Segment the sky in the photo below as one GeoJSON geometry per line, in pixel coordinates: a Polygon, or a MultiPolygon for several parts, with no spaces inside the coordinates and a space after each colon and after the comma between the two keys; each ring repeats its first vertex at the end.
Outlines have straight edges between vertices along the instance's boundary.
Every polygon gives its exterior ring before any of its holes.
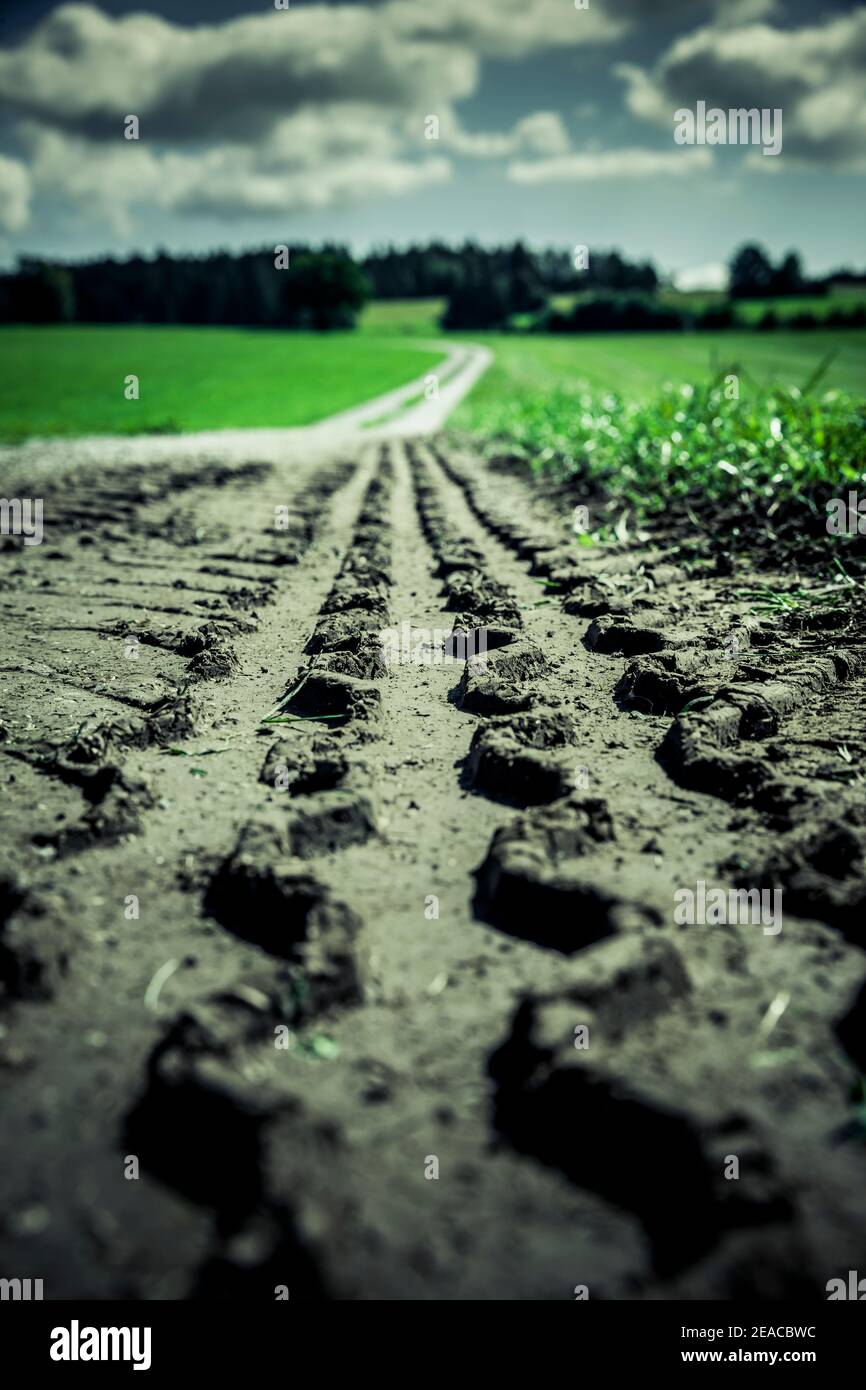
{"type": "Polygon", "coordinates": [[[363,0],[330,4],[300,0],[103,0],[100,4],[5,0],[0,11],[0,262],[11,265],[22,253],[71,260],[93,255],[197,251],[336,239],[360,253],[383,243],[474,238],[488,245],[521,238],[532,246],[618,248],[631,259],[649,259],[684,286],[722,283],[724,264],[742,241],[758,240],[775,256],[796,248],[813,275],[845,264],[866,267],[866,5],[830,0],[363,0]],[[765,156],[760,145],[677,143],[675,111],[708,107],[782,110],[782,151],[765,156]],[[138,140],[123,136],[129,115],[138,116],[138,140]]]}

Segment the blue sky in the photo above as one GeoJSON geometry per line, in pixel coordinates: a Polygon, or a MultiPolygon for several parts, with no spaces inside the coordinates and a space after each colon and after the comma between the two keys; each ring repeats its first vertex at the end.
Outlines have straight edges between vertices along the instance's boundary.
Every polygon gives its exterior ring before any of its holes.
{"type": "Polygon", "coordinates": [[[33,253],[71,259],[90,254],[236,247],[329,237],[363,250],[376,243],[443,238],[612,247],[710,283],[736,244],[756,238],[777,255],[794,246],[816,274],[843,263],[866,264],[862,227],[866,224],[866,5],[785,0],[593,0],[580,12],[571,0],[399,0],[333,5],[292,0],[289,12],[236,0],[105,0],[101,5],[8,1],[0,17],[0,260],[33,253]],[[724,109],[742,105],[783,110],[784,147],[775,159],[747,146],[694,149],[673,143],[673,112],[700,100],[724,109]],[[123,139],[123,119],[132,112],[140,119],[140,140],[123,139]],[[439,120],[438,140],[424,138],[429,115],[439,120]]]}

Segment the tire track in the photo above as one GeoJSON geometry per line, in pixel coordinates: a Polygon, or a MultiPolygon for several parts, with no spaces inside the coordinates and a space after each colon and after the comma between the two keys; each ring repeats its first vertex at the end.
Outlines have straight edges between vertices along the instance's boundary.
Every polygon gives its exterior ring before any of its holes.
{"type": "MultiPolygon", "coordinates": [[[[745,650],[734,682],[715,647],[735,614],[719,579],[682,576],[664,548],[574,556],[567,528],[522,481],[436,444],[397,441],[343,458],[292,457],[238,471],[207,461],[177,498],[170,467],[132,484],[68,478],[71,506],[42,554],[0,554],[22,643],[9,657],[4,768],[13,859],[0,877],[1,1055],[13,1128],[26,1136],[26,1163],[5,1165],[0,1196],[13,1218],[2,1235],[4,1267],[45,1279],[48,1297],[268,1298],[283,1284],[295,1299],[566,1299],[580,1281],[598,1298],[819,1296],[828,1276],[863,1259],[862,1150],[844,1127],[852,1062],[864,1063],[864,956],[854,943],[862,824],[850,818],[787,861],[802,826],[791,788],[831,783],[836,725],[819,747],[813,733],[831,701],[856,701],[858,633],[740,622],[745,650]],[[720,859],[764,854],[772,800],[783,873],[810,913],[775,938],[675,924],[673,890],[717,873],[720,859]],[[672,718],[677,738],[750,795],[720,796],[656,756],[672,718]],[[785,795],[736,771],[753,744],[778,750],[785,795]],[[106,588],[119,606],[70,617],[67,599],[106,588]],[[140,592],[106,582],[131,546],[140,592]],[[159,616],[175,579],[187,586],[186,611],[159,616]],[[852,658],[843,685],[819,675],[846,655],[852,658]],[[135,636],[138,655],[116,671],[118,647],[135,636]],[[482,628],[490,641],[482,661],[468,640],[482,628]],[[723,1171],[732,1153],[741,1165],[737,1184],[723,1171]],[[96,526],[89,506],[98,495],[107,514],[96,526]]],[[[842,782],[846,815],[860,796],[854,775],[842,782]]]]}
{"type": "MultiPolygon", "coordinates": [[[[575,909],[588,925],[588,937],[614,938],[578,955],[575,980],[549,995],[536,992],[518,1008],[507,1042],[491,1057],[491,1075],[497,1084],[496,1128],[513,1143],[638,1215],[652,1243],[655,1270],[666,1282],[713,1251],[734,1231],[764,1223],[778,1225],[788,1239],[802,1217],[781,1170],[795,1142],[789,1114],[784,1142],[766,1128],[762,1085],[743,1097],[741,1114],[726,1117],[726,1069],[717,1065],[718,1042],[692,992],[692,952],[660,930],[671,920],[651,890],[634,892],[631,900],[606,886],[594,860],[590,860],[591,885],[578,881],[568,857],[618,838],[603,801],[576,822],[573,807],[555,801],[549,810],[525,815],[498,833],[480,873],[479,907],[514,931],[529,932],[544,944],[562,950],[574,930],[575,909]],[[696,1033],[698,1055],[707,1058],[700,1082],[671,1068],[671,1039],[688,1016],[696,1033]],[[747,1179],[732,1197],[719,1180],[718,1144],[746,1151],[747,1179]],[[602,1053],[575,1059],[573,1023],[579,1008],[580,1026],[602,1035],[602,1053]],[[635,1149],[664,1155],[642,1190],[625,1155],[635,1149]],[[591,1131],[578,1146],[562,1132],[562,1111],[582,1112],[591,1131]],[[648,1052],[643,1029],[640,1051],[625,1062],[635,1017],[642,1023],[651,1018],[657,1036],[648,1052]],[[689,1192],[692,1224],[686,1229],[674,1214],[683,1192],[689,1192]],[[714,1070],[720,1088],[707,1106],[705,1089],[714,1070]],[[646,928],[655,912],[656,921],[649,937],[629,934],[646,928]],[[666,1085],[649,1084],[653,1071],[667,1075],[666,1085]],[[628,999],[629,1010],[615,1007],[622,994],[628,999]]],[[[581,583],[574,560],[565,561],[554,540],[512,520],[505,505],[492,514],[482,485],[446,467],[445,474],[460,487],[474,516],[505,536],[510,550],[528,559],[531,569],[572,591],[581,583]]],[[[844,1068],[840,1055],[825,1041],[818,1049],[838,1092],[844,1068]]],[[[842,1027],[849,1052],[863,1051],[850,1041],[864,1019],[861,995],[842,1027]]],[[[585,645],[591,652],[601,648],[597,633],[627,624],[615,618],[591,624],[585,645]]],[[[850,956],[840,977],[842,999],[863,966],[850,956]]],[[[730,1009],[740,1011],[751,990],[744,987],[730,996],[730,1009]]],[[[708,1262],[708,1277],[718,1280],[723,1260],[708,1262]]],[[[795,953],[786,949],[783,963],[790,970],[795,953]]],[[[607,642],[605,651],[629,650],[607,642]]]]}

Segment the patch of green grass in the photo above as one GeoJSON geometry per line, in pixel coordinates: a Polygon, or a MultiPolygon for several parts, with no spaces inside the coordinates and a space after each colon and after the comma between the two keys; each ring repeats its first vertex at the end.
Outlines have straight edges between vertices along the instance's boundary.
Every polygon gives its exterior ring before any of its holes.
{"type": "MultiPolygon", "coordinates": [[[[866,303],[866,292],[863,287],[839,285],[833,288],[825,295],[814,295],[732,301],[732,305],[738,320],[747,327],[757,323],[770,311],[782,322],[806,312],[821,320],[836,310],[850,311],[866,303]]],[[[662,289],[657,296],[662,302],[687,312],[698,313],[707,308],[720,306],[729,301],[727,295],[721,292],[704,291],[682,292],[670,289],[662,289]]]]}
{"type": "Polygon", "coordinates": [[[330,1061],[338,1060],[340,1053],[340,1048],[337,1042],[325,1034],[316,1034],[311,1037],[301,1041],[301,1047],[304,1052],[317,1060],[330,1061]]]}
{"type": "MultiPolygon", "coordinates": [[[[845,486],[866,476],[862,447],[866,421],[866,400],[816,384],[823,365],[827,377],[840,360],[822,361],[813,334],[809,357],[792,348],[786,372],[798,385],[769,384],[760,378],[771,363],[754,355],[748,367],[738,358],[722,369],[717,359],[712,372],[704,336],[624,335],[578,340],[523,339],[497,346],[497,362],[453,419],[451,424],[506,442],[505,447],[524,454],[532,468],[553,467],[560,475],[580,478],[631,504],[639,514],[659,514],[675,503],[737,501],[749,510],[771,515],[777,502],[797,498],[814,510],[814,494],[819,485],[845,486]],[[738,376],[739,399],[729,399],[728,377],[738,376]],[[575,368],[573,380],[561,373],[566,360],[575,368]],[[695,383],[682,380],[687,370],[695,383]]],[[[839,347],[847,335],[825,335],[839,347]]],[[[850,361],[840,374],[851,380],[850,361]]],[[[760,349],[763,338],[748,339],[760,349]]]]}
{"type": "MultiPolygon", "coordinates": [[[[374,301],[366,306],[359,319],[359,328],[365,335],[384,336],[396,335],[436,337],[440,334],[439,321],[447,303],[444,299],[374,301]]],[[[740,301],[735,302],[735,312],[745,326],[756,324],[769,309],[782,321],[805,311],[821,319],[837,309],[849,311],[866,303],[866,292],[861,286],[837,286],[826,295],[740,301]]],[[[686,312],[699,313],[707,308],[720,306],[727,302],[727,295],[720,291],[699,291],[683,292],[672,289],[661,289],[656,296],[644,295],[634,291],[622,292],[622,297],[653,299],[686,312]]],[[[562,312],[568,312],[577,301],[592,298],[594,293],[609,296],[607,291],[553,294],[548,299],[552,307],[562,312]]]]}
{"type": "Polygon", "coordinates": [[[852,286],[832,291],[824,296],[794,297],[763,301],[741,301],[737,306],[739,315],[744,323],[758,322],[766,312],[772,311],[781,322],[807,312],[818,319],[824,319],[831,313],[838,310],[849,312],[866,304],[866,294],[861,287],[852,286]]]}
{"type": "Polygon", "coordinates": [[[572,389],[581,382],[596,390],[614,389],[626,398],[650,399],[666,382],[700,384],[714,379],[723,369],[741,376],[741,396],[757,387],[794,386],[802,389],[813,372],[831,352],[835,354],[820,384],[856,394],[866,394],[866,332],[819,330],[807,333],[779,331],[769,334],[727,332],[685,333],[627,333],[560,335],[469,334],[465,337],[492,347],[497,361],[482,377],[452,421],[459,427],[473,429],[481,426],[481,417],[512,401],[526,402],[552,388],[572,389]]]}
{"type": "Polygon", "coordinates": [[[693,313],[698,313],[709,307],[717,307],[727,302],[729,298],[725,292],[712,290],[680,291],[672,288],[662,287],[657,292],[657,297],[660,302],[693,313]]]}
{"type": "Polygon", "coordinates": [[[735,590],[736,597],[753,600],[752,612],[768,615],[783,615],[811,608],[844,607],[851,598],[851,590],[860,587],[846,576],[842,574],[835,574],[833,583],[808,590],[796,585],[791,590],[780,590],[761,585],[754,587],[735,590]]]}
{"type": "Polygon", "coordinates": [[[808,314],[821,321],[837,310],[849,312],[866,304],[866,291],[860,286],[839,285],[825,295],[814,295],[729,301],[727,293],[720,291],[684,291],[663,287],[654,294],[640,291],[621,291],[599,290],[550,295],[550,307],[567,314],[577,303],[599,298],[640,299],[649,304],[660,304],[687,314],[697,315],[710,308],[718,309],[730,303],[738,325],[751,331],[769,311],[782,324],[802,314],[808,314]]]}
{"type": "Polygon", "coordinates": [[[173,327],[51,327],[0,327],[0,441],[16,442],[32,436],[152,433],[250,427],[288,427],[310,424],[399,386],[435,368],[442,356],[391,337],[346,333],[326,334],[173,327]],[[140,379],[140,400],[125,400],[124,381],[131,373],[140,379]]]}
{"type": "Polygon", "coordinates": [[[360,332],[378,336],[396,335],[436,337],[440,335],[439,322],[445,308],[445,299],[427,299],[423,300],[401,300],[373,301],[365,307],[360,316],[358,325],[360,332]]]}

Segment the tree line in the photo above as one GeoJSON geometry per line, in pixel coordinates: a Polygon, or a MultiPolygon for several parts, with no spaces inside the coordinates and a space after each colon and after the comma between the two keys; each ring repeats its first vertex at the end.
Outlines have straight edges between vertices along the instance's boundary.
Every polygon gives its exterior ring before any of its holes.
{"type": "Polygon", "coordinates": [[[172,256],[162,252],[152,258],[136,256],[124,261],[108,257],[77,264],[60,264],[27,257],[20,260],[16,271],[0,278],[0,321],[36,323],[127,323],[217,325],[322,329],[351,327],[369,295],[369,285],[363,272],[344,248],[327,244],[315,252],[306,247],[290,247],[235,254],[220,252],[199,256],[172,256]]]}
{"type": "MultiPolygon", "coordinates": [[[[73,264],[24,256],[14,271],[0,276],[0,323],[144,323],[323,329],[351,328],[368,299],[445,299],[442,325],[452,330],[503,327],[522,315],[531,317],[544,332],[685,326],[673,309],[654,298],[662,280],[650,261],[631,262],[616,251],[529,249],[522,242],[485,248],[470,240],[457,247],[436,241],[423,245],[379,247],[358,261],[345,246],[329,243],[315,248],[303,245],[240,252],[174,256],[162,251],[152,257],[101,258],[73,264]],[[582,295],[571,311],[561,312],[550,304],[551,297],[572,293],[582,295]]],[[[866,283],[866,277],[846,268],[819,280],[806,279],[799,256],[792,251],[775,264],[761,247],[750,243],[740,248],[730,261],[730,300],[823,294],[832,282],[866,283]]],[[[724,327],[724,311],[711,307],[706,322],[688,326],[724,327]]]]}
{"type": "MultiPolygon", "coordinates": [[[[468,305],[492,296],[491,311],[507,313],[541,307],[548,294],[580,288],[653,291],[659,280],[651,264],[632,265],[614,251],[590,256],[586,270],[577,271],[568,253],[554,250],[530,251],[521,243],[488,249],[468,241],[458,248],[435,242],[427,246],[385,247],[357,262],[345,247],[328,243],[316,249],[303,245],[235,253],[175,256],[162,251],[153,257],[134,256],[125,260],[106,257],[79,263],[62,263],[24,256],[14,272],[0,276],[0,322],[55,323],[133,323],[223,325],[326,329],[351,327],[368,299],[443,298],[468,305]]],[[[480,305],[468,317],[475,322],[480,305]]]]}

